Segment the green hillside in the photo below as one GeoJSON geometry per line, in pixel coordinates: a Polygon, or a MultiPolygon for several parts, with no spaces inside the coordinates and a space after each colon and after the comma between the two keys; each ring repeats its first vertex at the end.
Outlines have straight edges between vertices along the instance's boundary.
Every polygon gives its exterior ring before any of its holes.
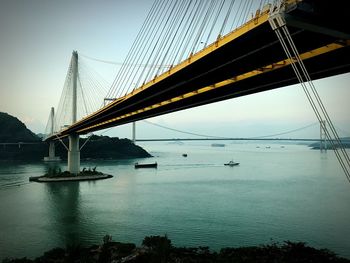
{"type": "MultiPolygon", "coordinates": [[[[42,142],[40,138],[28,129],[26,127],[20,120],[6,113],[0,112],[0,161],[8,160],[21,161],[39,161],[48,155],[48,142],[42,142]],[[18,143],[23,142],[24,144],[8,144],[6,143],[18,143]],[[26,143],[34,143],[32,144],[25,144],[26,143]]],[[[111,138],[107,136],[99,136],[93,135],[85,145],[81,152],[81,159],[121,159],[138,158],[151,157],[149,153],[139,146],[135,145],[128,139],[111,138]]],[[[63,160],[67,159],[67,151],[59,141],[56,141],[56,156],[59,156],[63,160]]],[[[87,139],[80,138],[80,146],[82,146],[87,139]]],[[[64,143],[68,146],[68,140],[64,138],[64,143]]]]}
{"type": "Polygon", "coordinates": [[[24,123],[23,123],[15,117],[12,116],[6,113],[0,112],[0,143],[23,142],[35,142],[40,141],[40,138],[37,136],[26,127],[24,123]]]}

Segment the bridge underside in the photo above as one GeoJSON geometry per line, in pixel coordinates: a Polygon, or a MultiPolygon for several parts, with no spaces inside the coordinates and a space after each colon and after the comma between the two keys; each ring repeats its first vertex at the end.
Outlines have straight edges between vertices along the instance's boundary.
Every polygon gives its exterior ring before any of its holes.
{"type": "MultiPolygon", "coordinates": [[[[59,134],[62,137],[72,133],[82,134],[155,116],[210,103],[273,89],[297,83],[299,83],[280,44],[268,21],[268,14],[265,13],[249,22],[238,32],[247,29],[243,34],[237,34],[223,44],[219,41],[208,47],[205,55],[185,61],[186,65],[179,68],[175,67],[161,76],[132,93],[108,105],[104,108],[73,125],[59,134]]],[[[350,31],[347,26],[346,15],[338,14],[345,11],[335,9],[335,6],[342,6],[341,1],[332,1],[332,8],[324,3],[330,1],[305,1],[298,4],[295,9],[288,11],[285,15],[288,28],[312,79],[323,78],[343,73],[350,72],[350,31]],[[337,21],[328,19],[337,12],[337,21]]]]}

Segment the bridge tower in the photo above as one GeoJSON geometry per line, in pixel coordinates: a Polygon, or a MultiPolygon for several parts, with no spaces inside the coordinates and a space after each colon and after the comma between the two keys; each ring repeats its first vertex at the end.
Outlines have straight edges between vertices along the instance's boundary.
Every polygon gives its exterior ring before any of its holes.
{"type": "MultiPolygon", "coordinates": [[[[69,139],[68,162],[68,170],[71,174],[75,174],[76,175],[79,173],[80,169],[80,158],[79,139],[79,135],[75,133],[69,135],[69,139]]],[[[78,67],[78,55],[77,51],[73,51],[72,58],[72,76],[73,80],[72,99],[72,124],[74,124],[77,120],[77,89],[78,67]]]]}
{"type": "Polygon", "coordinates": [[[327,143],[326,139],[327,139],[326,133],[327,131],[326,132],[327,127],[326,126],[326,122],[325,120],[321,120],[320,123],[320,149],[321,153],[324,149],[324,151],[327,151],[327,143]]]}
{"type": "Polygon", "coordinates": [[[132,125],[132,141],[135,145],[136,141],[136,122],[133,122],[132,125]]]}
{"type": "MultiPolygon", "coordinates": [[[[50,161],[48,162],[55,161],[60,161],[60,157],[59,156],[55,156],[55,143],[52,139],[49,143],[49,156],[45,157],[44,156],[44,161],[50,161]]],[[[52,107],[50,112],[50,116],[49,118],[51,122],[50,125],[50,134],[51,136],[54,132],[54,117],[55,119],[54,107],[52,107]]]]}

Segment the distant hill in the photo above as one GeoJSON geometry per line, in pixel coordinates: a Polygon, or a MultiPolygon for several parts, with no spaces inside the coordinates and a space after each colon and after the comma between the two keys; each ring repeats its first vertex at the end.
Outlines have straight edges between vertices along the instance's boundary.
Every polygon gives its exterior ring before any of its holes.
{"type": "MultiPolygon", "coordinates": [[[[41,138],[26,128],[25,124],[16,118],[6,113],[0,112],[0,145],[0,156],[0,160],[10,160],[33,161],[37,161],[41,160],[48,155],[48,143],[42,142],[41,138]],[[32,143],[34,144],[9,145],[4,143],[19,143],[19,142],[28,143],[32,143]]],[[[135,145],[128,139],[111,138],[107,136],[99,136],[93,135],[85,145],[80,154],[81,159],[120,159],[139,158],[152,157],[149,153],[139,146],[135,145]]],[[[62,160],[67,159],[67,151],[59,141],[56,141],[56,156],[60,156],[62,160]]],[[[80,140],[80,147],[88,139],[82,138],[80,140]]],[[[64,138],[63,142],[68,146],[68,140],[64,138]]]]}
{"type": "Polygon", "coordinates": [[[12,116],[6,113],[0,112],[0,143],[23,142],[37,142],[41,139],[37,136],[26,127],[24,123],[23,123],[15,117],[12,116]]]}
{"type": "MultiPolygon", "coordinates": [[[[113,138],[106,136],[101,136],[93,135],[85,145],[80,154],[82,159],[90,158],[95,159],[117,159],[136,158],[151,157],[151,155],[141,147],[137,145],[133,144],[132,140],[126,139],[113,138]]],[[[80,139],[80,145],[83,145],[87,139],[80,139]]],[[[66,157],[66,151],[64,151],[66,157]]]]}
{"type": "MultiPolygon", "coordinates": [[[[340,140],[342,144],[345,148],[350,148],[350,137],[346,137],[344,138],[340,138],[340,140]]],[[[311,144],[308,146],[315,150],[320,149],[320,142],[316,142],[311,144]]],[[[331,143],[327,140],[326,142],[327,146],[328,149],[332,149],[332,147],[331,143]]],[[[336,148],[338,148],[339,147],[337,143],[335,143],[336,148]]]]}
{"type": "MultiPolygon", "coordinates": [[[[92,136],[89,140],[84,146],[80,152],[81,159],[119,159],[140,158],[151,157],[151,155],[141,147],[132,143],[132,141],[128,139],[121,139],[114,137],[92,135],[92,136]]],[[[56,141],[56,155],[61,157],[63,160],[67,159],[67,150],[63,146],[61,142],[56,141]]],[[[80,147],[84,144],[87,139],[85,138],[80,138],[80,147]]],[[[63,141],[68,147],[68,139],[64,139],[63,141]]]]}

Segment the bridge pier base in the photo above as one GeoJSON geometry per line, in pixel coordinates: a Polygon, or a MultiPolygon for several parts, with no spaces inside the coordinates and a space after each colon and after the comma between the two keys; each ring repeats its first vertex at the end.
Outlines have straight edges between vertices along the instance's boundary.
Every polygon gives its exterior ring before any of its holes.
{"type": "Polygon", "coordinates": [[[80,159],[79,140],[79,135],[75,134],[71,134],[73,135],[69,135],[69,142],[68,161],[68,171],[72,174],[77,175],[80,171],[80,159]]]}
{"type": "Polygon", "coordinates": [[[61,160],[59,156],[55,156],[55,145],[54,141],[50,141],[49,144],[49,156],[45,157],[44,156],[44,161],[50,162],[53,161],[59,161],[61,160]]]}

